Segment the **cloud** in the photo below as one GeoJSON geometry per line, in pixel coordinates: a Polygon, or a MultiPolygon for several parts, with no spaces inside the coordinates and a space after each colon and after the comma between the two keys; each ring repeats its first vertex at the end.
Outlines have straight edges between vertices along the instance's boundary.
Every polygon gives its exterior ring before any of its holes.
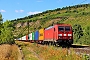
{"type": "Polygon", "coordinates": [[[20,10],[21,13],[25,11],[24,10],[20,10]]]}
{"type": "Polygon", "coordinates": [[[16,13],[20,13],[24,12],[24,10],[15,10],[16,13]]]}
{"type": "Polygon", "coordinates": [[[26,14],[31,15],[37,14],[42,12],[40,12],[40,11],[37,11],[33,12],[29,12],[26,14]]]}
{"type": "Polygon", "coordinates": [[[0,10],[0,12],[7,12],[4,10],[0,10]]]}
{"type": "Polygon", "coordinates": [[[14,11],[17,13],[20,11],[16,10],[14,11]]]}

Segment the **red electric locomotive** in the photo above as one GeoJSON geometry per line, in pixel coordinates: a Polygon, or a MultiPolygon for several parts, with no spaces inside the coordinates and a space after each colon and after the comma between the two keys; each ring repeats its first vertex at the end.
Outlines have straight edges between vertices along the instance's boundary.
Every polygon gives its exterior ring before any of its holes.
{"type": "Polygon", "coordinates": [[[56,25],[49,27],[44,30],[44,42],[49,42],[47,43],[54,42],[56,45],[56,43],[60,45],[62,44],[66,44],[70,45],[73,44],[73,33],[71,25],[67,24],[56,24],[56,25]]]}

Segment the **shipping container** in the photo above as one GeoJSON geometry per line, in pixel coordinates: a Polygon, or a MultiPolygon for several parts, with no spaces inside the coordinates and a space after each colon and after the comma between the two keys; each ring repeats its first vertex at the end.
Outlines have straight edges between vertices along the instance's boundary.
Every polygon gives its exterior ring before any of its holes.
{"type": "Polygon", "coordinates": [[[28,35],[26,35],[26,40],[28,40],[28,35]]]}
{"type": "Polygon", "coordinates": [[[34,32],[32,32],[32,40],[34,40],[34,36],[35,38],[34,33],[34,32]]]}
{"type": "Polygon", "coordinates": [[[40,29],[39,32],[39,40],[44,40],[44,29],[40,29]]]}
{"type": "Polygon", "coordinates": [[[30,33],[28,37],[29,37],[29,40],[32,40],[32,33],[30,33]]]}
{"type": "Polygon", "coordinates": [[[22,40],[22,38],[18,38],[18,40],[22,40]]]}
{"type": "Polygon", "coordinates": [[[39,31],[35,31],[35,40],[38,40],[39,38],[39,31]]]}
{"type": "Polygon", "coordinates": [[[24,36],[23,35],[22,40],[26,40],[26,36],[24,36]]]}

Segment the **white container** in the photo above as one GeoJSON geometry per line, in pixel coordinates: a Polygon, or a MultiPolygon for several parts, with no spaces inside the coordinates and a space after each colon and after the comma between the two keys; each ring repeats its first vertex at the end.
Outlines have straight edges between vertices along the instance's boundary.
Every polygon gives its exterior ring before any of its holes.
{"type": "Polygon", "coordinates": [[[22,40],[26,40],[26,36],[24,36],[23,35],[22,40]]]}
{"type": "Polygon", "coordinates": [[[29,36],[29,40],[32,40],[32,33],[30,33],[29,36]]]}

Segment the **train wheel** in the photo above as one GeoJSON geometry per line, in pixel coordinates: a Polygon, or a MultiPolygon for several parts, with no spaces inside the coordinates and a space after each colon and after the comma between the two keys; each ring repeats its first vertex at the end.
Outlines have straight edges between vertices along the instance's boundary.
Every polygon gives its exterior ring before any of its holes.
{"type": "Polygon", "coordinates": [[[41,44],[44,45],[45,43],[43,40],[41,44]]]}
{"type": "Polygon", "coordinates": [[[47,41],[48,46],[49,45],[49,41],[47,41]]]}
{"type": "Polygon", "coordinates": [[[53,40],[52,45],[55,46],[56,46],[56,44],[53,40]]]}
{"type": "Polygon", "coordinates": [[[54,46],[57,46],[57,44],[58,43],[54,42],[54,46]]]}
{"type": "Polygon", "coordinates": [[[52,41],[51,43],[50,41],[50,45],[53,45],[52,41]]]}

